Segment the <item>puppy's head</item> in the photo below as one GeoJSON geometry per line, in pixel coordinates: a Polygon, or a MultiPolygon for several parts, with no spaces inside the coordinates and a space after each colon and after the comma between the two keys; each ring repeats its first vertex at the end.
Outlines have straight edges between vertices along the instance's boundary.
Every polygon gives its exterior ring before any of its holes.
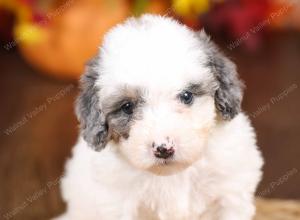
{"type": "Polygon", "coordinates": [[[169,18],[148,15],[137,19],[130,19],[125,23],[114,28],[106,36],[99,54],[87,66],[86,71],[81,80],[82,90],[77,102],[77,114],[81,123],[82,134],[87,143],[96,150],[100,151],[110,142],[121,156],[135,167],[161,175],[168,175],[186,168],[201,158],[202,154],[211,131],[221,120],[230,120],[239,113],[242,96],[242,85],[237,76],[235,65],[218,51],[214,44],[209,41],[204,32],[197,33],[169,18]]]}

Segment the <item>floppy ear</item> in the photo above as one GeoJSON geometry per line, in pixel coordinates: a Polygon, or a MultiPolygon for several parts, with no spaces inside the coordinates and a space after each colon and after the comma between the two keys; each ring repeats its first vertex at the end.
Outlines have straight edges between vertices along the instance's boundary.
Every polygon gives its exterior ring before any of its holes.
{"type": "Polygon", "coordinates": [[[235,64],[222,53],[218,49],[214,43],[210,41],[206,34],[202,30],[199,37],[204,43],[207,50],[208,58],[208,65],[211,69],[217,82],[218,86],[214,96],[216,108],[221,114],[223,119],[228,120],[234,118],[241,110],[241,105],[243,94],[244,85],[238,77],[238,76],[235,64]]]}
{"type": "Polygon", "coordinates": [[[107,142],[108,130],[106,122],[105,117],[100,108],[98,93],[99,89],[95,84],[96,81],[99,76],[98,69],[99,57],[97,56],[87,63],[85,72],[80,81],[80,93],[77,99],[76,104],[76,114],[80,123],[81,133],[83,137],[91,147],[98,151],[104,148],[107,142]]]}

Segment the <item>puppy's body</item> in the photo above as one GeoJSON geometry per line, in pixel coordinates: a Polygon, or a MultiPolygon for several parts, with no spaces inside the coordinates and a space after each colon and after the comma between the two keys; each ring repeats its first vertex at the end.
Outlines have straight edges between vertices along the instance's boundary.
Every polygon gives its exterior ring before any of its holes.
{"type": "Polygon", "coordinates": [[[66,219],[102,219],[109,220],[130,219],[145,220],[151,219],[173,220],[192,219],[203,220],[249,220],[254,213],[253,196],[256,185],[260,178],[259,170],[262,163],[256,159],[260,157],[255,145],[255,136],[247,119],[242,113],[229,123],[220,125],[214,133],[205,153],[204,160],[199,161],[184,171],[172,176],[159,176],[134,169],[121,159],[115,151],[115,146],[109,145],[100,154],[89,148],[84,140],[80,139],[73,151],[74,156],[67,164],[66,174],[62,186],[63,196],[68,205],[66,219]]]}
{"type": "Polygon", "coordinates": [[[82,132],[78,142],[74,149],[72,159],[67,163],[66,174],[62,182],[63,197],[68,205],[66,214],[60,218],[72,220],[84,219],[125,220],[249,220],[253,217],[255,210],[253,202],[254,193],[261,174],[262,160],[256,146],[256,138],[248,119],[239,109],[242,95],[242,86],[237,77],[233,63],[219,53],[215,47],[203,33],[197,34],[168,18],[149,16],[145,16],[137,20],[132,19],[112,30],[105,39],[100,56],[95,58],[89,65],[83,80],[82,92],[78,100],[77,113],[82,125],[82,132]]]}

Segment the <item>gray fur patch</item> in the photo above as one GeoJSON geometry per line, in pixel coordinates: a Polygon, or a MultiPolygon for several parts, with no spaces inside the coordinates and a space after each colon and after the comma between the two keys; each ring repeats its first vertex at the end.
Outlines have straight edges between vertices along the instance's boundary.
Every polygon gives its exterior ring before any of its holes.
{"type": "Polygon", "coordinates": [[[80,81],[80,86],[81,90],[76,102],[76,113],[79,120],[80,121],[81,133],[83,137],[92,148],[98,151],[104,148],[108,140],[108,127],[103,113],[100,108],[99,102],[99,98],[97,94],[99,90],[95,84],[96,81],[99,75],[97,71],[98,61],[99,63],[99,57],[97,56],[86,65],[86,70],[80,81]]]}
{"type": "Polygon", "coordinates": [[[222,115],[223,119],[228,120],[234,118],[241,110],[241,105],[243,93],[244,84],[239,80],[235,64],[222,53],[218,49],[214,43],[210,41],[206,34],[202,31],[200,34],[200,39],[204,44],[206,48],[206,52],[209,59],[207,65],[211,70],[218,84],[218,87],[214,94],[216,108],[222,115]]]}
{"type": "Polygon", "coordinates": [[[216,86],[217,86],[215,82],[214,81],[212,82],[198,82],[189,84],[189,85],[186,89],[186,90],[191,92],[192,93],[196,96],[209,95],[214,95],[214,91],[216,90],[216,86]]]}
{"type": "Polygon", "coordinates": [[[200,96],[206,94],[204,93],[208,93],[207,92],[205,88],[202,84],[203,83],[193,83],[189,85],[186,90],[192,93],[197,96],[200,96]]]}
{"type": "Polygon", "coordinates": [[[118,94],[111,95],[107,100],[103,102],[103,108],[106,116],[107,122],[109,129],[109,133],[112,139],[117,142],[122,137],[126,139],[128,138],[131,126],[134,121],[142,118],[142,113],[141,108],[144,102],[140,89],[131,89],[127,87],[118,89],[118,94]],[[130,100],[134,105],[134,109],[133,114],[129,115],[125,113],[121,110],[121,106],[130,100]]]}
{"type": "Polygon", "coordinates": [[[126,87],[119,88],[116,94],[112,94],[108,97],[100,97],[98,96],[100,88],[96,87],[96,81],[99,77],[98,68],[99,57],[97,56],[86,65],[86,70],[80,81],[81,90],[76,103],[76,113],[81,125],[81,133],[83,137],[91,147],[97,151],[103,149],[109,140],[113,139],[114,141],[118,141],[120,137],[128,138],[129,133],[132,121],[141,117],[141,111],[138,110],[143,102],[141,96],[140,90],[136,89],[130,89],[126,87]],[[131,101],[136,105],[134,114],[128,115],[120,110],[121,106],[127,101],[131,101]]]}

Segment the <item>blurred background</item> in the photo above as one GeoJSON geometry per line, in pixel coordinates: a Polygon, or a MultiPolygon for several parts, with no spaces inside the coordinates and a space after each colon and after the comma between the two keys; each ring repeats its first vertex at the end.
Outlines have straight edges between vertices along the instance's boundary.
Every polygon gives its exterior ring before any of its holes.
{"type": "Polygon", "coordinates": [[[83,71],[84,65],[96,52],[101,42],[103,35],[109,28],[130,16],[138,16],[144,13],[152,13],[171,16],[179,20],[195,30],[205,29],[229,57],[237,64],[240,75],[247,85],[243,106],[244,111],[249,115],[257,131],[258,142],[266,162],[264,168],[264,176],[256,195],[260,198],[259,216],[274,216],[267,219],[300,219],[300,203],[293,202],[283,203],[287,200],[300,200],[300,94],[299,90],[300,76],[300,3],[296,0],[0,0],[0,219],[47,219],[62,212],[65,207],[61,199],[58,187],[64,164],[78,135],[78,123],[74,114],[73,106],[78,90],[77,80],[83,71]],[[281,209],[290,210],[288,214],[279,215],[281,209]]]}

